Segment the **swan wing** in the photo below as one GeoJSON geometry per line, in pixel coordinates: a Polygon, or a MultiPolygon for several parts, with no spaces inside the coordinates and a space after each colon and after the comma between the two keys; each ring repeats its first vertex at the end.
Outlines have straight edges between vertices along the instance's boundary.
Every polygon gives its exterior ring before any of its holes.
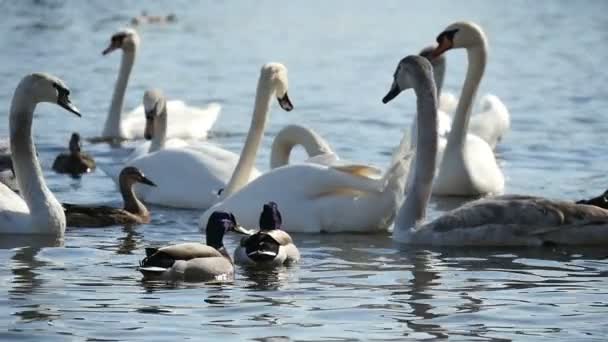
{"type": "Polygon", "coordinates": [[[494,149],[496,145],[508,131],[510,127],[510,115],[508,110],[502,101],[496,95],[486,94],[480,101],[481,111],[473,115],[470,120],[469,130],[471,134],[477,135],[488,143],[494,149]]]}
{"type": "Polygon", "coordinates": [[[357,176],[369,178],[373,178],[373,176],[376,176],[382,173],[382,170],[375,167],[366,165],[358,164],[352,164],[348,165],[342,165],[330,166],[335,170],[357,176]]]}

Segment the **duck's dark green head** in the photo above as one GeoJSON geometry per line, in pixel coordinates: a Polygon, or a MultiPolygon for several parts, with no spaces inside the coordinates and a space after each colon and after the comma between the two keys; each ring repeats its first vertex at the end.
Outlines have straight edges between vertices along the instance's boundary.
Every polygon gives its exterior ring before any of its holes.
{"type": "Polygon", "coordinates": [[[264,204],[262,212],[260,216],[259,223],[260,230],[266,230],[281,229],[282,221],[281,214],[278,209],[278,205],[274,202],[269,202],[264,204]]]}
{"type": "Polygon", "coordinates": [[[232,231],[236,230],[237,225],[236,220],[233,214],[231,213],[220,211],[215,211],[210,215],[206,228],[206,244],[215,248],[219,248],[223,246],[223,238],[224,234],[228,231],[232,231]]]}

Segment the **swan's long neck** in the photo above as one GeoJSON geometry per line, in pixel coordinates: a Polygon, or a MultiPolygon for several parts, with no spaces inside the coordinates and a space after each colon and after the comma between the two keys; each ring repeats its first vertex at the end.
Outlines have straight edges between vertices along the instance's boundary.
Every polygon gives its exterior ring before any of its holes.
{"type": "Polygon", "coordinates": [[[122,55],[118,78],[116,82],[114,92],[113,94],[109,111],[105,124],[103,132],[103,136],[108,137],[123,137],[123,133],[121,130],[121,119],[125,94],[129,79],[130,74],[136,57],[136,50],[124,50],[122,55]]]}
{"type": "Polygon", "coordinates": [[[309,157],[326,153],[331,153],[332,151],[328,143],[314,131],[305,127],[294,125],[289,125],[282,129],[274,138],[271,150],[270,165],[271,169],[285,165],[289,163],[290,154],[294,146],[299,145],[303,146],[309,157]]]}
{"type": "Polygon", "coordinates": [[[425,220],[426,210],[431,193],[433,179],[435,175],[437,144],[437,115],[436,92],[435,88],[429,79],[424,78],[420,80],[414,89],[417,96],[417,113],[418,129],[416,146],[417,150],[414,163],[415,167],[413,177],[413,181],[409,183],[409,188],[407,191],[407,197],[403,205],[399,211],[395,222],[394,239],[399,240],[399,235],[406,233],[410,228],[414,227],[425,220]]]}
{"type": "Polygon", "coordinates": [[[448,139],[447,149],[454,148],[461,150],[464,145],[468,129],[469,119],[473,102],[485,69],[487,56],[487,52],[485,40],[482,40],[482,44],[473,47],[467,48],[468,63],[468,67],[464,84],[459,100],[450,133],[448,139]]]}
{"type": "Polygon", "coordinates": [[[444,57],[440,62],[435,65],[434,66],[433,71],[433,75],[436,87],[437,94],[438,98],[441,93],[444,81],[446,69],[446,62],[444,57]]]}
{"type": "Polygon", "coordinates": [[[146,216],[150,214],[144,204],[137,198],[134,192],[133,186],[133,182],[130,180],[120,179],[119,182],[120,191],[123,198],[124,204],[124,209],[129,212],[136,215],[141,216],[146,216]]]}
{"type": "Polygon", "coordinates": [[[160,114],[154,121],[154,128],[153,137],[150,148],[149,153],[157,151],[165,147],[166,137],[167,133],[167,107],[166,102],[163,104],[163,108],[160,114]]]}
{"type": "Polygon", "coordinates": [[[248,183],[252,171],[254,167],[256,155],[262,138],[270,106],[270,102],[274,93],[274,90],[267,80],[261,78],[258,83],[255,102],[255,106],[249,131],[242,151],[239,160],[231,178],[228,184],[222,193],[222,200],[235,192],[239,190],[248,183]]]}
{"type": "Polygon", "coordinates": [[[22,83],[15,92],[10,111],[10,140],[12,152],[12,161],[21,194],[29,209],[33,227],[38,230],[40,234],[46,234],[63,235],[66,223],[65,216],[61,205],[46,185],[37,155],[31,132],[33,114],[36,104],[28,94],[28,90],[23,88],[22,83]]]}

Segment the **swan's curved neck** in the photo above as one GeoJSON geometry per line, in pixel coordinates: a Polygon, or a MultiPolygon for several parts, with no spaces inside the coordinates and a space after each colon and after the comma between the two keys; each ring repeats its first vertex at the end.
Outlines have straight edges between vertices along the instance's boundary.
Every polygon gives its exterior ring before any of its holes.
{"type": "Polygon", "coordinates": [[[33,226],[42,229],[40,234],[49,234],[62,235],[65,228],[65,216],[61,205],[46,185],[37,155],[31,132],[33,114],[36,104],[28,94],[22,83],[17,89],[13,98],[10,111],[10,140],[13,166],[21,194],[29,209],[33,226]]]}
{"type": "Polygon", "coordinates": [[[141,216],[146,216],[150,214],[144,204],[137,198],[134,192],[133,185],[132,181],[123,179],[120,179],[119,182],[120,191],[123,198],[124,204],[124,209],[129,212],[136,215],[141,216]]]}
{"type": "Polygon", "coordinates": [[[486,43],[482,40],[481,44],[467,49],[468,65],[466,76],[455,114],[454,119],[449,136],[446,149],[455,148],[461,150],[464,145],[468,128],[469,120],[473,102],[485,69],[487,54],[486,43]]]}
{"type": "Polygon", "coordinates": [[[136,49],[131,50],[123,50],[118,78],[116,82],[108,115],[104,127],[103,136],[108,137],[122,137],[123,135],[121,129],[121,119],[126,89],[128,84],[129,78],[136,56],[136,49]]]}
{"type": "Polygon", "coordinates": [[[441,92],[444,81],[446,69],[446,62],[444,57],[438,64],[434,66],[433,71],[433,75],[436,87],[437,95],[438,97],[441,93],[441,92]]]}
{"type": "Polygon", "coordinates": [[[309,157],[326,153],[331,153],[332,151],[328,143],[314,131],[305,127],[294,125],[289,125],[282,129],[274,138],[271,150],[270,165],[271,169],[286,165],[289,163],[290,154],[294,146],[301,145],[306,151],[309,157]]]}
{"type": "Polygon", "coordinates": [[[437,115],[436,92],[435,88],[429,79],[421,78],[414,89],[417,96],[417,113],[418,129],[416,146],[417,150],[414,163],[414,171],[413,180],[409,185],[407,192],[407,198],[398,213],[395,223],[394,236],[405,233],[411,228],[424,221],[426,213],[426,208],[431,195],[432,183],[435,174],[437,146],[437,115]]]}
{"type": "Polygon", "coordinates": [[[154,119],[154,129],[153,138],[150,147],[149,153],[157,151],[165,147],[167,127],[167,106],[164,102],[163,108],[159,116],[154,119]]]}
{"type": "Polygon", "coordinates": [[[222,193],[221,198],[223,199],[235,192],[239,190],[248,183],[252,171],[254,167],[256,155],[262,138],[270,106],[270,102],[274,93],[274,90],[267,80],[260,78],[257,89],[253,115],[249,131],[237,165],[228,184],[222,193]]]}

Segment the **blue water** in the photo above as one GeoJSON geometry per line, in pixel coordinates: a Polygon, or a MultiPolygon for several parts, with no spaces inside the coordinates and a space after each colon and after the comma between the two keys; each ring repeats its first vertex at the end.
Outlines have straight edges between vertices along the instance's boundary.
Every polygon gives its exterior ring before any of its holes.
{"type": "MultiPolygon", "coordinates": [[[[214,130],[213,142],[239,153],[249,124],[253,97],[260,66],[269,61],[280,61],[289,68],[290,96],[297,110],[287,113],[274,109],[258,160],[260,169],[267,169],[271,137],[288,122],[308,125],[327,138],[340,156],[384,167],[413,116],[415,96],[402,96],[392,105],[382,105],[380,99],[389,88],[396,63],[405,55],[416,53],[454,20],[476,20],[486,31],[491,49],[481,91],[497,94],[511,110],[512,129],[496,150],[507,179],[506,193],[524,193],[574,200],[603,192],[608,185],[608,146],[605,133],[608,129],[607,17],[608,3],[601,1],[502,2],[310,1],[305,2],[265,1],[170,1],[0,1],[3,18],[0,22],[0,104],[0,136],[7,136],[7,111],[15,85],[26,72],[48,71],[64,79],[84,117],[79,120],[54,105],[39,105],[34,126],[35,137],[48,184],[60,201],[121,204],[113,183],[99,170],[78,180],[54,174],[49,168],[56,154],[64,150],[72,130],[86,137],[99,134],[107,111],[119,64],[119,53],[101,57],[111,34],[144,9],[153,14],[177,13],[177,24],[139,27],[142,43],[126,97],[126,110],[137,106],[147,87],[161,87],[168,96],[199,105],[218,100],[224,108],[214,130]]],[[[603,340],[608,332],[605,322],[608,311],[608,252],[604,249],[565,247],[535,249],[417,248],[395,246],[387,235],[294,235],[303,257],[301,265],[272,272],[248,272],[238,268],[234,282],[212,285],[143,283],[135,268],[145,246],[201,239],[196,223],[200,212],[153,208],[153,223],[132,229],[121,228],[69,230],[62,245],[54,246],[46,242],[3,240],[0,251],[0,340],[139,340],[210,339],[276,341],[435,339],[445,337],[464,340],[603,340]]],[[[463,51],[450,51],[446,88],[456,92],[463,81],[466,65],[463,51]]],[[[103,145],[84,145],[101,162],[112,162],[117,151],[103,145]]],[[[433,201],[430,216],[440,215],[445,203],[433,201]]],[[[237,238],[228,235],[227,246],[232,251],[237,238]]]]}

